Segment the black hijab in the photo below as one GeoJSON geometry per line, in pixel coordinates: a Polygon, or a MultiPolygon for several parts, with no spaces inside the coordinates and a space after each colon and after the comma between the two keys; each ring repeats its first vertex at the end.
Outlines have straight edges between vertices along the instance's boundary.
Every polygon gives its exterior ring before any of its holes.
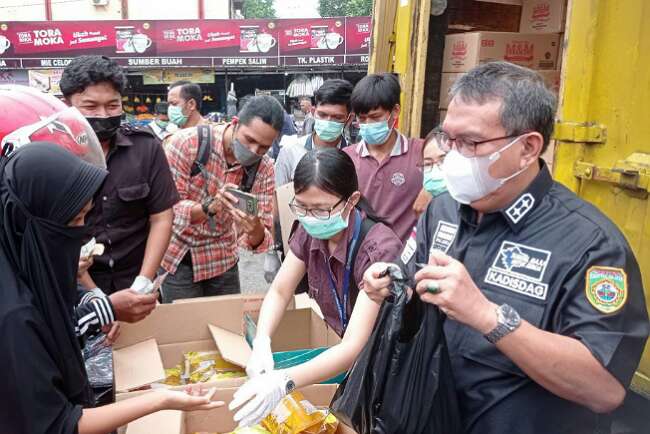
{"type": "MultiPolygon", "coordinates": [[[[60,383],[55,385],[72,404],[91,405],[92,401],[83,360],[74,329],[73,310],[77,300],[76,277],[81,246],[86,231],[84,227],[66,226],[83,208],[99,189],[107,174],[106,170],[90,165],[54,144],[40,143],[23,146],[8,158],[0,158],[0,201],[1,205],[0,232],[0,296],[0,326],[20,334],[23,326],[15,324],[16,318],[25,323],[24,329],[37,328],[38,341],[48,354],[33,356],[43,357],[47,365],[56,366],[60,383]],[[20,309],[30,312],[28,321],[12,313],[20,309]],[[44,325],[35,328],[34,323],[44,325]]],[[[21,376],[27,387],[38,389],[38,385],[30,385],[30,372],[7,372],[21,369],[20,364],[12,363],[10,359],[1,359],[0,370],[3,376],[21,376]]],[[[21,341],[17,338],[14,349],[21,341]]]]}

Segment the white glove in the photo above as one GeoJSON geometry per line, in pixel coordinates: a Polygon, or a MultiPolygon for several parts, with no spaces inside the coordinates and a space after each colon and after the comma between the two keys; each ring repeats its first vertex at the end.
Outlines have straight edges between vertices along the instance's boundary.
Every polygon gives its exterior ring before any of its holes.
{"type": "Polygon", "coordinates": [[[274,369],[274,365],[273,356],[271,348],[271,341],[269,337],[264,335],[256,335],[255,340],[254,338],[252,353],[246,367],[246,370],[248,377],[253,378],[262,374],[272,372],[274,369]]]}
{"type": "Polygon", "coordinates": [[[274,250],[270,250],[265,254],[264,268],[264,277],[267,283],[272,283],[279,270],[281,266],[281,262],[276,251],[274,250]]]}
{"type": "Polygon", "coordinates": [[[148,278],[144,276],[140,275],[135,278],[130,288],[140,294],[144,295],[148,294],[152,292],[154,286],[152,281],[148,278]]]}
{"type": "Polygon", "coordinates": [[[229,409],[233,411],[241,406],[245,404],[234,416],[234,420],[238,423],[240,428],[251,426],[257,424],[276,408],[281,401],[287,394],[286,389],[289,379],[284,371],[274,371],[251,379],[242,386],[234,395],[233,400],[229,405],[229,409]]]}

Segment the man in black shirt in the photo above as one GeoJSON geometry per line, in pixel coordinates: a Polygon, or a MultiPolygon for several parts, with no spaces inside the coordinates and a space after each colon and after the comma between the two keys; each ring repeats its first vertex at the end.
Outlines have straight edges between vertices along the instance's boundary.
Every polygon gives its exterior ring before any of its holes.
{"type": "Polygon", "coordinates": [[[92,266],[80,279],[80,283],[88,289],[99,288],[109,296],[118,320],[135,321],[143,318],[155,308],[156,295],[142,295],[150,290],[170,238],[173,218],[172,206],[179,200],[165,155],[156,138],[149,129],[120,126],[122,111],[122,94],[126,85],[126,77],[120,67],[108,58],[101,56],[83,56],[73,60],[64,71],[59,85],[68,103],[77,108],[88,120],[100,140],[106,157],[109,175],[95,199],[94,206],[86,218],[93,236],[106,247],[104,254],[96,257],[92,266]]]}
{"type": "MultiPolygon", "coordinates": [[[[599,211],[553,180],[541,157],[552,134],[556,102],[537,73],[502,61],[479,66],[460,79],[452,89],[453,98],[437,139],[439,147],[447,153],[442,166],[449,192],[434,199],[414,230],[398,262],[423,301],[437,306],[448,315],[445,326],[465,433],[560,433],[573,434],[609,432],[611,421],[608,415],[622,403],[648,337],[649,328],[639,267],[627,241],[615,225],[599,211]]],[[[378,279],[386,264],[376,264],[366,273],[364,290],[378,301],[386,295],[387,279],[378,279]]]]}

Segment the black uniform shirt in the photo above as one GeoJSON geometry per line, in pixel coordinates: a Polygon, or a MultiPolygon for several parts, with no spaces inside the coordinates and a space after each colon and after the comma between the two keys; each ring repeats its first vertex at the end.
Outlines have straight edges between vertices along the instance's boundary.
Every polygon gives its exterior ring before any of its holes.
{"type": "MultiPolygon", "coordinates": [[[[614,224],[599,211],[553,180],[542,162],[542,169],[530,186],[512,204],[501,211],[485,215],[477,225],[477,213],[468,206],[458,204],[446,193],[432,201],[406,245],[400,259],[406,275],[413,276],[417,270],[415,263],[427,263],[430,249],[440,249],[463,263],[476,284],[489,300],[499,305],[506,303],[515,308],[524,320],[541,329],[580,340],[606,368],[627,388],[640,359],[649,328],[639,267],[624,237],[614,224]]],[[[610,423],[607,418],[597,415],[586,408],[555,396],[535,383],[516,365],[478,332],[448,318],[445,327],[465,430],[477,434],[505,433],[593,433],[595,427],[610,423]]]]}
{"type": "Polygon", "coordinates": [[[95,238],[106,247],[105,254],[95,258],[94,264],[89,271],[96,284],[107,294],[127,288],[138,274],[143,262],[146,244],[149,233],[149,216],[171,208],[179,199],[165,154],[159,142],[149,129],[123,127],[116,134],[115,143],[109,152],[107,159],[109,174],[102,188],[95,197],[95,204],[87,218],[95,238]]]}

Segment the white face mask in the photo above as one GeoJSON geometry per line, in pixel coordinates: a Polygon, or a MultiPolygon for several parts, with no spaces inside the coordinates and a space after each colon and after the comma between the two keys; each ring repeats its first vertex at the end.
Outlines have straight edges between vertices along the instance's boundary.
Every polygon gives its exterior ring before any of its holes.
{"type": "Polygon", "coordinates": [[[465,204],[469,204],[478,200],[492,193],[501,187],[504,183],[520,174],[528,168],[526,167],[505,178],[495,178],[490,175],[489,169],[500,157],[501,153],[510,147],[524,136],[520,136],[499,150],[489,155],[472,157],[465,157],[455,149],[448,152],[443,161],[442,168],[447,188],[451,196],[460,203],[465,204]]]}

